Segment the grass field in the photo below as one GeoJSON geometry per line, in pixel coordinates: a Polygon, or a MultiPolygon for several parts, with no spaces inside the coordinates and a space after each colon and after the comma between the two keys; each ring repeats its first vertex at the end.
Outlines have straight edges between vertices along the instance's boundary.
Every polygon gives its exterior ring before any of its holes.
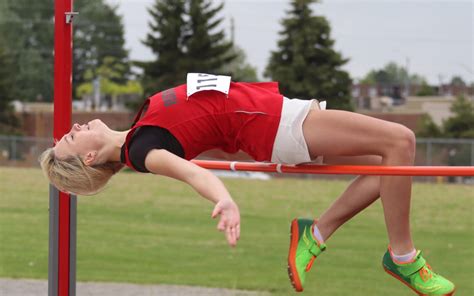
{"type": "MultiPolygon", "coordinates": [[[[210,218],[213,205],[200,197],[184,184],[161,177],[131,173],[122,173],[114,178],[106,191],[96,197],[78,197],[77,280],[194,285],[269,291],[276,295],[294,294],[287,278],[286,269],[287,248],[289,240],[289,223],[294,216],[318,216],[344,188],[346,181],[280,179],[268,181],[229,179],[223,179],[240,206],[242,218],[242,236],[236,249],[228,248],[223,235],[215,230],[216,221],[210,218]]],[[[431,266],[453,280],[458,286],[458,295],[474,295],[474,266],[473,214],[474,186],[431,184],[415,184],[413,190],[412,229],[417,247],[422,249],[431,266]]],[[[328,243],[328,251],[315,262],[306,289],[308,295],[414,295],[408,288],[388,276],[381,267],[381,258],[387,246],[387,240],[380,202],[377,202],[339,230],[328,243]]],[[[46,278],[48,257],[48,184],[38,169],[0,168],[0,277],[25,278],[46,278]]]]}

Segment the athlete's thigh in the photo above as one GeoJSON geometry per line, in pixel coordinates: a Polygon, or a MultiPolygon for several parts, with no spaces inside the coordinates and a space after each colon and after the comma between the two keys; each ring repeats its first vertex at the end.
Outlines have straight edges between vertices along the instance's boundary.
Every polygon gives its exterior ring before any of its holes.
{"type": "Polygon", "coordinates": [[[307,116],[303,124],[303,132],[311,157],[322,156],[346,156],[369,155],[384,155],[384,153],[394,142],[402,125],[351,112],[338,110],[312,110],[307,116]]]}

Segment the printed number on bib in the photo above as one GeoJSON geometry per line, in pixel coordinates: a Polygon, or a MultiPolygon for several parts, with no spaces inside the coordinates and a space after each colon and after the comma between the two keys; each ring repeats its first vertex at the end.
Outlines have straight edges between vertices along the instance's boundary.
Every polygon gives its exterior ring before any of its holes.
{"type": "Polygon", "coordinates": [[[214,75],[210,74],[198,73],[187,73],[187,99],[194,94],[198,92],[212,90],[220,92],[228,96],[230,86],[231,78],[230,76],[214,75]]]}

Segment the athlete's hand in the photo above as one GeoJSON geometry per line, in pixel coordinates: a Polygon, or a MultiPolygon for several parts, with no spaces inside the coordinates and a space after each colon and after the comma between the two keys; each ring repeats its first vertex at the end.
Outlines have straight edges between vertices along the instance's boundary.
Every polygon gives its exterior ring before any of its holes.
{"type": "Polygon", "coordinates": [[[220,215],[220,221],[218,222],[217,229],[224,232],[227,240],[230,246],[235,247],[240,237],[240,215],[238,207],[236,203],[230,199],[220,200],[216,205],[212,213],[212,218],[215,218],[220,215]]]}

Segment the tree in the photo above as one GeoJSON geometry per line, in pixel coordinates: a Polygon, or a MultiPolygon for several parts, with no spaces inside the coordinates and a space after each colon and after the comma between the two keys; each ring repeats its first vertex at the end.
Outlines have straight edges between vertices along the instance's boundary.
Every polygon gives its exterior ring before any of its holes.
{"type": "Polygon", "coordinates": [[[233,80],[238,81],[250,82],[254,82],[258,81],[257,73],[257,69],[253,66],[247,62],[247,57],[244,50],[234,43],[234,38],[235,26],[233,16],[230,20],[231,24],[231,40],[233,47],[229,49],[229,56],[237,56],[234,60],[229,63],[225,64],[222,68],[218,70],[218,73],[231,73],[233,80]]]}
{"type": "Polygon", "coordinates": [[[416,137],[429,138],[441,138],[443,137],[443,133],[442,128],[441,128],[435,123],[430,115],[426,114],[424,114],[421,119],[418,126],[416,135],[418,136],[416,137]]]}
{"type": "Polygon", "coordinates": [[[466,84],[464,80],[459,76],[455,76],[451,79],[451,83],[449,84],[456,86],[466,86],[466,84]]]}
{"type": "MultiPolygon", "coordinates": [[[[138,94],[142,94],[142,88],[139,82],[135,80],[129,80],[124,83],[120,83],[114,82],[120,79],[124,70],[120,68],[120,64],[116,62],[115,57],[106,57],[99,68],[95,71],[87,70],[84,75],[84,80],[87,81],[77,87],[78,96],[89,95],[93,94],[94,89],[93,80],[98,79],[100,80],[100,93],[109,97],[112,102],[114,106],[118,96],[123,95],[138,94]]],[[[100,106],[94,106],[97,108],[100,106]]]]}
{"type": "Polygon", "coordinates": [[[231,62],[224,65],[217,73],[230,73],[234,81],[253,82],[258,81],[257,72],[256,68],[246,62],[246,55],[243,49],[234,44],[234,45],[229,51],[229,55],[236,56],[235,60],[231,62]]]}
{"type": "Polygon", "coordinates": [[[184,83],[188,72],[200,72],[217,73],[238,56],[232,52],[232,42],[227,41],[223,30],[217,30],[223,19],[216,16],[223,9],[223,4],[213,7],[211,0],[155,0],[154,5],[149,10],[153,20],[148,24],[151,31],[143,43],[150,48],[155,56],[154,60],[150,62],[140,62],[139,64],[144,70],[144,83],[145,93],[149,95],[154,92],[168,88],[177,84],[184,83]]]}
{"type": "MultiPolygon", "coordinates": [[[[39,98],[49,101],[53,99],[54,35],[54,0],[35,1],[21,0],[5,0],[1,2],[0,36],[4,36],[6,45],[10,52],[14,53],[13,62],[16,70],[15,81],[15,95],[18,99],[30,101],[39,98]]],[[[82,82],[85,70],[99,67],[105,56],[113,55],[121,63],[125,66],[120,78],[121,82],[125,80],[129,72],[129,68],[127,62],[128,54],[124,47],[123,26],[115,8],[107,4],[102,0],[75,0],[75,10],[80,12],[80,16],[74,19],[74,61],[73,76],[75,85],[82,82]]]]}
{"type": "Polygon", "coordinates": [[[456,100],[453,104],[450,109],[454,115],[443,122],[443,126],[444,132],[447,137],[458,138],[474,138],[474,104],[463,96],[458,96],[456,100]]]}
{"type": "Polygon", "coordinates": [[[12,75],[13,71],[14,71],[13,67],[12,58],[6,51],[4,47],[2,46],[3,42],[0,35],[0,134],[17,134],[18,130],[19,122],[13,111],[13,109],[10,103],[14,99],[14,95],[12,90],[12,84],[14,75],[12,75]]]}
{"type": "Polygon", "coordinates": [[[136,64],[143,68],[143,83],[145,95],[150,95],[156,91],[166,89],[176,84],[184,82],[186,72],[182,64],[185,57],[183,50],[183,44],[185,24],[184,18],[185,8],[185,0],[156,0],[153,5],[148,11],[152,18],[149,24],[150,31],[143,42],[143,44],[150,48],[155,57],[154,61],[148,62],[139,62],[136,64]]]}
{"type": "Polygon", "coordinates": [[[90,70],[94,72],[100,67],[107,57],[113,56],[116,67],[117,76],[113,78],[113,81],[119,83],[125,83],[130,75],[130,67],[128,59],[128,53],[125,48],[124,29],[122,21],[122,17],[118,15],[116,6],[112,6],[108,4],[103,0],[76,0],[74,3],[75,9],[81,13],[74,21],[74,59],[73,64],[74,70],[74,85],[78,85],[84,82],[84,75],[86,71],[90,70]]]}
{"type": "Polygon", "coordinates": [[[422,82],[420,88],[416,94],[418,96],[435,96],[437,93],[433,87],[431,86],[426,82],[422,82]]]}
{"type": "Polygon", "coordinates": [[[321,99],[330,99],[329,106],[333,108],[351,110],[350,93],[351,80],[348,73],[341,68],[349,61],[333,49],[334,41],[330,36],[330,26],[325,17],[313,15],[310,5],[318,0],[292,0],[291,9],[287,13],[287,17],[282,21],[283,29],[280,33],[280,38],[277,51],[273,51],[264,75],[280,82],[280,88],[286,96],[304,99],[316,98],[321,99]]]}
{"type": "Polygon", "coordinates": [[[459,96],[453,104],[450,109],[453,114],[454,115],[443,121],[441,128],[437,126],[427,114],[422,119],[420,127],[417,133],[417,136],[424,137],[430,137],[437,138],[441,137],[448,138],[474,138],[474,104],[463,96],[459,96]]]}
{"type": "Polygon", "coordinates": [[[6,0],[1,4],[5,7],[1,7],[3,14],[0,20],[0,35],[4,37],[4,44],[8,52],[12,53],[12,62],[15,68],[15,74],[12,83],[15,98],[22,100],[31,101],[41,97],[49,101],[52,97],[53,58],[54,0],[37,1],[17,0],[6,0]]]}
{"type": "Polygon", "coordinates": [[[372,70],[363,78],[361,82],[370,84],[393,85],[403,85],[408,82],[411,84],[416,84],[418,85],[423,84],[427,84],[426,79],[419,75],[415,74],[409,75],[406,68],[400,66],[393,62],[390,62],[381,69],[377,70],[372,70]]]}
{"type": "Polygon", "coordinates": [[[184,41],[184,51],[186,55],[186,66],[187,72],[198,72],[211,73],[216,71],[236,59],[237,55],[233,54],[231,50],[233,46],[232,42],[226,40],[225,34],[223,30],[219,30],[214,33],[223,20],[222,18],[217,18],[217,14],[221,11],[224,5],[223,2],[216,7],[212,7],[213,0],[188,0],[188,13],[189,19],[186,25],[184,41]]]}

